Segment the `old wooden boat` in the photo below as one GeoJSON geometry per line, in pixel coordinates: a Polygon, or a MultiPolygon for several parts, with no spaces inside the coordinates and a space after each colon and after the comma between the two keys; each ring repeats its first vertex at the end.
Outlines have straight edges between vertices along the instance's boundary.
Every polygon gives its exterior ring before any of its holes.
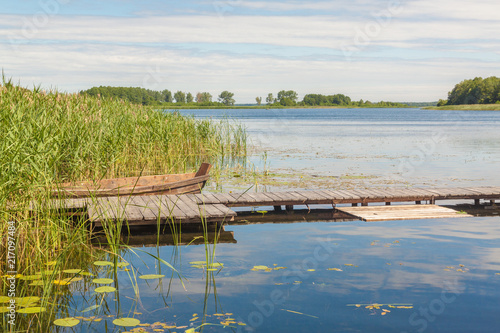
{"type": "Polygon", "coordinates": [[[200,193],[209,177],[208,173],[212,166],[207,163],[202,163],[199,169],[196,173],[173,174],[107,179],[94,182],[90,181],[71,183],[63,183],[59,184],[57,189],[52,192],[53,196],[70,197],[76,198],[91,197],[121,196],[128,195],[145,195],[168,194],[177,194],[200,193]]]}

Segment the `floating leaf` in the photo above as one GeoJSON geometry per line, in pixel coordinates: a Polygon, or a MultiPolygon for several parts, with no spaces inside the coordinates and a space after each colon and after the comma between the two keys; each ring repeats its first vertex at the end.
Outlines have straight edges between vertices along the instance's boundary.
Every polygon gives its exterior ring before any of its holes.
{"type": "Polygon", "coordinates": [[[62,272],[70,274],[77,274],[83,271],[82,269],[65,269],[67,270],[63,270],[62,272]]]}
{"type": "Polygon", "coordinates": [[[21,309],[17,310],[18,313],[30,314],[43,312],[47,310],[46,309],[45,307],[28,307],[21,309]]]}
{"type": "Polygon", "coordinates": [[[342,269],[338,268],[328,268],[327,270],[340,271],[344,271],[342,269]]]}
{"type": "Polygon", "coordinates": [[[92,282],[98,284],[110,284],[114,282],[114,280],[109,278],[95,278],[97,279],[93,279],[92,282]]]}
{"type": "Polygon", "coordinates": [[[0,307],[0,313],[5,313],[10,311],[11,310],[7,307],[5,306],[1,306],[3,307],[0,307]]]}
{"type": "Polygon", "coordinates": [[[101,286],[103,287],[99,287],[95,289],[95,292],[99,293],[103,293],[112,292],[116,291],[116,288],[109,286],[101,286]]]}
{"type": "Polygon", "coordinates": [[[194,261],[189,263],[191,265],[205,265],[208,263],[205,261],[194,261]]]}
{"type": "Polygon", "coordinates": [[[257,265],[259,266],[254,266],[251,270],[255,271],[262,270],[266,270],[270,268],[267,266],[261,265],[257,265]]]}
{"type": "Polygon", "coordinates": [[[121,268],[125,267],[129,265],[129,263],[125,262],[118,262],[116,266],[119,268],[121,268]]]}
{"type": "Polygon", "coordinates": [[[316,270],[314,269],[309,269],[306,271],[313,272],[316,270]]]}
{"type": "Polygon", "coordinates": [[[213,268],[219,267],[223,267],[223,263],[222,263],[216,262],[218,263],[213,263],[207,266],[213,268]]]}
{"type": "Polygon", "coordinates": [[[53,283],[57,285],[69,285],[70,283],[69,281],[65,280],[54,280],[53,283]]]}
{"type": "Polygon", "coordinates": [[[147,275],[143,275],[138,277],[141,279],[146,280],[153,279],[157,279],[165,277],[165,275],[154,274],[151,274],[147,275]]]}
{"type": "Polygon", "coordinates": [[[67,318],[63,318],[55,320],[54,321],[53,323],[58,326],[67,327],[71,327],[75,326],[79,324],[80,320],[77,319],[73,317],[69,317],[67,318]]]}
{"type": "Polygon", "coordinates": [[[42,276],[42,274],[34,274],[36,275],[31,275],[23,276],[18,279],[28,281],[31,280],[37,280],[41,278],[42,276]]]}
{"type": "Polygon", "coordinates": [[[7,296],[0,296],[0,303],[5,303],[10,302],[10,300],[11,298],[7,296]]]}
{"type": "Polygon", "coordinates": [[[81,272],[80,275],[85,276],[91,276],[91,277],[95,276],[95,275],[89,272],[81,272]]]}
{"type": "Polygon", "coordinates": [[[56,265],[57,261],[50,261],[45,264],[48,266],[52,266],[56,265]]]}
{"type": "Polygon", "coordinates": [[[140,324],[140,320],[133,318],[120,318],[113,320],[113,324],[118,325],[116,326],[133,327],[137,326],[140,324]]]}
{"type": "Polygon", "coordinates": [[[15,300],[17,305],[22,307],[26,307],[35,303],[39,302],[41,299],[40,297],[34,296],[28,296],[26,297],[16,298],[15,300]]]}
{"type": "Polygon", "coordinates": [[[114,264],[108,261],[95,261],[93,264],[97,266],[111,266],[114,264]]]}
{"type": "Polygon", "coordinates": [[[96,305],[98,304],[94,305],[93,305],[86,308],[81,311],[79,311],[83,313],[91,311],[100,307],[100,305],[96,305]]]}
{"type": "Polygon", "coordinates": [[[62,281],[67,281],[68,283],[75,282],[83,280],[83,278],[82,277],[78,277],[74,276],[75,277],[71,277],[63,279],[62,281]]]}
{"type": "Polygon", "coordinates": [[[207,271],[218,271],[218,269],[216,268],[208,268],[207,271]]]}

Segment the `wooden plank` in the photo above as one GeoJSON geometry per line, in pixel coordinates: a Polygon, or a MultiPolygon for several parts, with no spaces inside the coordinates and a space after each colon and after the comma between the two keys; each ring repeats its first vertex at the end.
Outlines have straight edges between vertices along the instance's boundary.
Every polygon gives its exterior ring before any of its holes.
{"type": "Polygon", "coordinates": [[[158,217],[158,211],[153,210],[154,204],[150,202],[151,200],[150,196],[138,196],[137,195],[136,200],[137,206],[138,204],[141,209],[141,211],[144,216],[144,220],[151,221],[157,221],[158,217]]]}
{"type": "Polygon", "coordinates": [[[102,219],[109,220],[107,219],[114,220],[124,220],[125,216],[124,212],[118,200],[118,198],[114,197],[110,197],[106,198],[97,198],[97,203],[101,208],[103,214],[102,219]]]}
{"type": "Polygon", "coordinates": [[[118,198],[114,197],[109,197],[108,199],[111,204],[117,198],[117,211],[119,215],[123,212],[124,218],[128,221],[140,221],[144,219],[144,217],[139,208],[133,201],[133,197],[127,196],[123,196],[118,198]]]}
{"type": "Polygon", "coordinates": [[[460,217],[468,217],[468,214],[461,214],[454,210],[444,207],[433,205],[400,205],[398,206],[380,206],[358,207],[341,207],[337,209],[353,216],[356,216],[361,219],[367,221],[399,220],[418,219],[443,218],[460,217]]]}
{"type": "Polygon", "coordinates": [[[362,198],[357,194],[355,193],[351,190],[337,190],[335,191],[343,194],[345,199],[359,200],[362,198]]]}
{"type": "Polygon", "coordinates": [[[177,204],[182,207],[182,209],[188,218],[200,218],[200,207],[198,207],[205,204],[198,204],[197,202],[197,198],[195,195],[191,194],[189,195],[183,195],[177,196],[178,199],[177,204]]]}
{"type": "Polygon", "coordinates": [[[331,202],[331,200],[327,195],[320,193],[316,191],[301,191],[297,193],[306,198],[306,204],[307,204],[327,203],[331,202]]]}
{"type": "MultiPolygon", "coordinates": [[[[155,201],[159,205],[158,208],[161,209],[161,218],[164,219],[174,220],[185,219],[188,215],[182,211],[168,195],[157,195],[155,201]]],[[[177,196],[172,196],[175,198],[177,196]]]]}
{"type": "MultiPolygon", "coordinates": [[[[197,202],[202,203],[210,204],[221,203],[221,201],[218,196],[215,195],[211,193],[199,193],[201,194],[197,194],[197,202]]],[[[227,204],[227,199],[226,202],[227,204]]]]}
{"type": "Polygon", "coordinates": [[[208,220],[215,219],[223,219],[225,216],[225,211],[222,211],[222,207],[227,207],[221,204],[197,204],[197,200],[194,196],[188,197],[190,196],[182,196],[182,200],[187,203],[197,206],[199,211],[198,215],[199,219],[204,218],[208,220]]]}

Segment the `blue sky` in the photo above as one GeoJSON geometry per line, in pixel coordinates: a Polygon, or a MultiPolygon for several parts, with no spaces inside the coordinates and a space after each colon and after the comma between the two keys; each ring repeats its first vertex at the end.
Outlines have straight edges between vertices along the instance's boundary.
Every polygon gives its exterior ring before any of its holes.
{"type": "Polygon", "coordinates": [[[301,98],[306,93],[345,94],[356,100],[433,101],[445,97],[457,82],[478,76],[500,76],[500,25],[498,1],[430,0],[396,0],[268,1],[230,0],[145,1],[117,0],[111,1],[33,0],[3,1],[0,11],[0,65],[8,76],[25,86],[39,85],[68,92],[73,92],[100,85],[123,86],[138,86],[150,89],[193,92],[208,91],[215,97],[224,89],[234,92],[237,103],[255,102],[255,97],[284,90],[296,90],[301,98]]]}

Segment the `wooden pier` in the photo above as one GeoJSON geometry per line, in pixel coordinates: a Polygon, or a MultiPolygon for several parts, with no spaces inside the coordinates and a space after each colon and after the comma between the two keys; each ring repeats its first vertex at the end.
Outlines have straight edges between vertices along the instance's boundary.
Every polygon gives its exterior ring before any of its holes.
{"type": "Polygon", "coordinates": [[[462,216],[466,215],[445,211],[439,206],[435,206],[436,201],[449,200],[469,200],[479,206],[484,199],[487,204],[494,206],[496,200],[500,200],[500,187],[459,187],[454,188],[405,188],[342,190],[311,190],[257,193],[209,193],[177,195],[126,196],[58,200],[57,209],[84,210],[90,221],[99,226],[105,221],[125,220],[131,225],[155,225],[159,222],[198,223],[205,221],[209,223],[221,223],[233,220],[238,214],[230,207],[273,207],[277,211],[284,209],[291,212],[295,206],[329,205],[333,208],[364,220],[418,218],[462,216]],[[412,208],[408,205],[405,209],[390,205],[396,203],[412,203],[412,208]],[[378,203],[377,208],[367,209],[370,203],[378,203]],[[422,203],[430,204],[423,207],[422,203]]]}

